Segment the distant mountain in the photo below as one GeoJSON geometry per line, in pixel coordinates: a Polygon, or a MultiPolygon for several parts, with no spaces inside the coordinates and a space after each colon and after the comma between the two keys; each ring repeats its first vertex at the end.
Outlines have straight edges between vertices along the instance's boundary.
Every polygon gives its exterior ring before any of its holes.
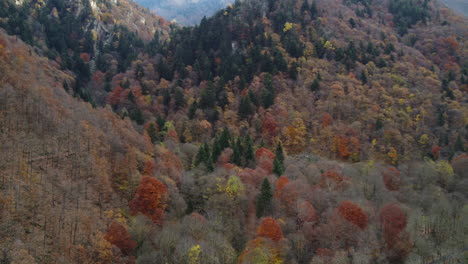
{"type": "Polygon", "coordinates": [[[455,11],[468,17],[468,1],[464,0],[443,0],[441,1],[447,5],[447,6],[451,8],[455,11]]]}
{"type": "Polygon", "coordinates": [[[138,3],[155,11],[159,15],[169,20],[175,20],[179,23],[185,25],[191,25],[198,24],[204,16],[208,17],[212,15],[217,11],[225,7],[229,3],[234,1],[228,0],[134,0],[138,3]]]}

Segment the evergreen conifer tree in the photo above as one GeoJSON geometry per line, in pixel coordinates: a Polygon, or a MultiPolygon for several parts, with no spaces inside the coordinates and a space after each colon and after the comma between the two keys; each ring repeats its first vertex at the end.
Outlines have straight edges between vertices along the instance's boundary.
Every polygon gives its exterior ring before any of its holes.
{"type": "Polygon", "coordinates": [[[257,196],[256,209],[256,216],[259,218],[268,214],[271,208],[271,201],[273,196],[272,191],[271,185],[268,180],[269,179],[265,178],[262,184],[260,193],[258,197],[257,196]]]}

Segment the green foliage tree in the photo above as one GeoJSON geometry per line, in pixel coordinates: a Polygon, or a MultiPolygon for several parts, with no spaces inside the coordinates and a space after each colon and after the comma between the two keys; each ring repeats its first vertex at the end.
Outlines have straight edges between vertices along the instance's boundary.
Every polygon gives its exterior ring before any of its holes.
{"type": "Polygon", "coordinates": [[[254,161],[255,160],[255,156],[253,148],[253,143],[251,138],[249,134],[245,137],[244,144],[244,157],[246,161],[246,164],[250,164],[249,163],[254,161]]]}
{"type": "Polygon", "coordinates": [[[150,138],[152,143],[155,144],[159,139],[158,133],[154,124],[155,123],[152,123],[148,126],[147,131],[147,132],[150,138]]]}
{"type": "Polygon", "coordinates": [[[459,134],[455,142],[454,149],[455,151],[459,151],[464,152],[465,150],[464,143],[462,138],[459,134]]]}
{"type": "Polygon", "coordinates": [[[268,215],[271,208],[272,196],[273,198],[272,188],[270,183],[267,178],[265,178],[262,184],[259,196],[257,197],[256,206],[256,216],[259,218],[268,215]]]}
{"type": "Polygon", "coordinates": [[[252,115],[254,110],[253,107],[250,97],[249,95],[242,97],[240,102],[239,107],[238,113],[240,118],[245,119],[252,115]]]}

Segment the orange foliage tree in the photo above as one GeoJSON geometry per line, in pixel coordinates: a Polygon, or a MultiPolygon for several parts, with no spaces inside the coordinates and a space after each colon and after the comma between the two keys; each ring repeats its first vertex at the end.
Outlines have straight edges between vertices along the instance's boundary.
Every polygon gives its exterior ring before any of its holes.
{"type": "Polygon", "coordinates": [[[325,112],[326,113],[323,113],[320,119],[320,122],[322,127],[326,127],[332,124],[333,122],[333,118],[330,114],[325,112]]]}
{"type": "Polygon", "coordinates": [[[284,175],[277,179],[275,186],[276,185],[275,197],[280,197],[282,193],[283,188],[289,183],[289,179],[285,176],[284,175]]]}
{"type": "Polygon", "coordinates": [[[130,255],[136,247],[137,245],[135,241],[131,239],[131,237],[124,225],[121,224],[117,222],[112,222],[108,229],[106,234],[104,238],[110,243],[114,245],[120,249],[122,253],[126,255],[130,255]]]}
{"type": "Polygon", "coordinates": [[[257,230],[257,236],[260,237],[264,237],[269,238],[274,241],[278,241],[282,239],[283,238],[283,234],[281,228],[275,219],[271,218],[272,217],[268,217],[263,219],[258,229],[257,230]]]}
{"type": "Polygon", "coordinates": [[[356,204],[349,201],[343,201],[338,208],[338,211],[341,216],[348,221],[362,229],[366,228],[368,224],[368,217],[366,213],[357,205],[356,204]]]}
{"type": "Polygon", "coordinates": [[[134,198],[130,201],[129,205],[131,210],[134,215],[139,212],[149,217],[156,223],[160,225],[162,224],[164,216],[164,212],[167,205],[167,187],[160,181],[154,178],[148,176],[144,176],[141,181],[136,191],[134,198]]]}

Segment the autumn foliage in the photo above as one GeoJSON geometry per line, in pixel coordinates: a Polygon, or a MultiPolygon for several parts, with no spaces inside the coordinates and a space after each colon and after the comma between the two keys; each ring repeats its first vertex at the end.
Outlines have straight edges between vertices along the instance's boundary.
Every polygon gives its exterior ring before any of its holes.
{"type": "Polygon", "coordinates": [[[136,191],[134,198],[130,201],[129,205],[131,210],[133,214],[141,213],[151,218],[154,222],[158,224],[162,224],[164,216],[164,212],[166,207],[167,197],[167,187],[163,183],[156,179],[148,176],[144,176],[141,181],[136,191]]]}
{"type": "Polygon", "coordinates": [[[382,171],[383,179],[384,183],[387,189],[391,191],[395,191],[399,189],[401,184],[400,172],[397,168],[393,167],[389,167],[389,168],[384,169],[383,173],[382,171]]]}
{"type": "Polygon", "coordinates": [[[315,209],[311,203],[307,201],[301,201],[303,202],[299,202],[297,206],[298,212],[298,217],[301,222],[312,222],[317,221],[318,218],[316,213],[315,209]]]}
{"type": "Polygon", "coordinates": [[[341,216],[348,221],[362,229],[366,228],[368,224],[368,217],[367,215],[359,206],[352,202],[348,201],[343,201],[338,208],[338,211],[341,216]]]}
{"type": "Polygon", "coordinates": [[[390,203],[381,208],[379,215],[380,222],[382,226],[384,232],[384,236],[386,241],[389,246],[391,246],[396,243],[399,235],[405,228],[407,224],[407,216],[405,212],[400,207],[400,206],[394,203],[390,203]]]}
{"type": "Polygon", "coordinates": [[[137,246],[136,242],[132,239],[125,226],[119,223],[114,221],[110,225],[104,238],[109,242],[119,248],[123,254],[128,255],[130,255],[136,247],[137,246]]]}
{"type": "Polygon", "coordinates": [[[321,175],[320,183],[319,183],[321,188],[328,188],[336,190],[340,190],[344,188],[349,182],[349,180],[340,173],[337,171],[332,169],[327,171],[321,175]]]}
{"type": "Polygon", "coordinates": [[[265,148],[259,148],[255,153],[255,155],[258,167],[262,168],[263,169],[269,173],[272,173],[273,167],[273,161],[276,155],[269,150],[265,148]]]}
{"type": "Polygon", "coordinates": [[[278,241],[282,239],[283,238],[283,234],[281,228],[275,219],[271,218],[272,217],[268,217],[263,219],[262,219],[261,223],[257,230],[257,236],[260,237],[264,237],[269,238],[274,241],[278,241]]]}
{"type": "Polygon", "coordinates": [[[289,179],[285,176],[283,174],[276,182],[276,188],[275,197],[280,197],[282,195],[282,191],[285,186],[289,183],[289,179]]]}

